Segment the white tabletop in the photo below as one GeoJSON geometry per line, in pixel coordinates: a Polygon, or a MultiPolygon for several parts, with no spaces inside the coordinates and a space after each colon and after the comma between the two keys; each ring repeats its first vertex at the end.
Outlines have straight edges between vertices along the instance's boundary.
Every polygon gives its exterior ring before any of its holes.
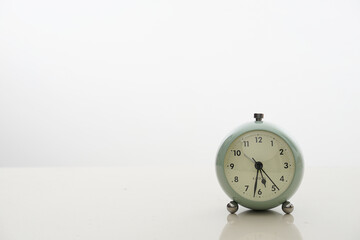
{"type": "Polygon", "coordinates": [[[0,173],[0,240],[20,240],[109,239],[262,239],[360,239],[360,212],[359,208],[360,194],[357,183],[360,179],[360,168],[306,168],[303,183],[298,191],[290,201],[294,204],[296,210],[290,215],[284,215],[279,206],[271,211],[255,212],[240,208],[236,215],[229,214],[225,207],[229,199],[222,191],[217,181],[214,169],[207,167],[114,167],[88,168],[75,167],[71,168],[1,168],[0,173]]]}

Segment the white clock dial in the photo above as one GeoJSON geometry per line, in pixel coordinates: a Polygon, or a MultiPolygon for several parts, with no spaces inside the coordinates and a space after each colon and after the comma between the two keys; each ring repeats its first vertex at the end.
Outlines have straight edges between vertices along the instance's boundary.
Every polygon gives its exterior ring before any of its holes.
{"type": "Polygon", "coordinates": [[[294,156],[288,144],[279,136],[271,132],[260,130],[256,130],[245,133],[234,140],[229,147],[226,153],[224,163],[225,175],[228,182],[234,191],[244,198],[256,201],[266,201],[275,198],[284,192],[289,186],[293,179],[295,172],[295,163],[294,156]]]}

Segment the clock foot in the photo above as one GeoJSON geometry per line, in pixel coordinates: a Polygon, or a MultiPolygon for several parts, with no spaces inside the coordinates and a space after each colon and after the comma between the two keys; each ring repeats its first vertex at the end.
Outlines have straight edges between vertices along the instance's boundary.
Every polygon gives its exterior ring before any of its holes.
{"type": "Polygon", "coordinates": [[[293,204],[288,201],[285,201],[282,205],[282,209],[286,214],[290,214],[294,209],[294,208],[293,204]]]}
{"type": "Polygon", "coordinates": [[[236,213],[236,212],[238,209],[238,203],[234,201],[232,201],[228,203],[227,206],[227,210],[232,214],[236,213]]]}

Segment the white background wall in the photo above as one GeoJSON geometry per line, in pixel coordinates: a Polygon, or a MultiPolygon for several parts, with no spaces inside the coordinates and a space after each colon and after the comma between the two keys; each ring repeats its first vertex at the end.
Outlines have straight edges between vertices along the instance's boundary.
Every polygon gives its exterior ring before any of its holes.
{"type": "Polygon", "coordinates": [[[0,166],[123,165],[214,164],[217,149],[223,138],[233,129],[244,122],[251,121],[253,112],[265,112],[265,120],[278,125],[288,132],[300,145],[307,165],[360,165],[359,148],[360,58],[360,1],[322,1],[318,0],[292,1],[203,1],[199,0],[183,1],[140,0],[130,1],[93,1],[77,0],[49,1],[1,0],[0,5],[0,166]]]}

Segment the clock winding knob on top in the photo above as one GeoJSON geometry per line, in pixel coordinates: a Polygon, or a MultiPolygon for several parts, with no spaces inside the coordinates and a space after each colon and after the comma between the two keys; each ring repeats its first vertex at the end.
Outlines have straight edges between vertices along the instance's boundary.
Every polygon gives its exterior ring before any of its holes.
{"type": "Polygon", "coordinates": [[[257,121],[262,121],[262,118],[264,118],[264,114],[262,113],[254,113],[254,117],[256,120],[257,121]]]}

